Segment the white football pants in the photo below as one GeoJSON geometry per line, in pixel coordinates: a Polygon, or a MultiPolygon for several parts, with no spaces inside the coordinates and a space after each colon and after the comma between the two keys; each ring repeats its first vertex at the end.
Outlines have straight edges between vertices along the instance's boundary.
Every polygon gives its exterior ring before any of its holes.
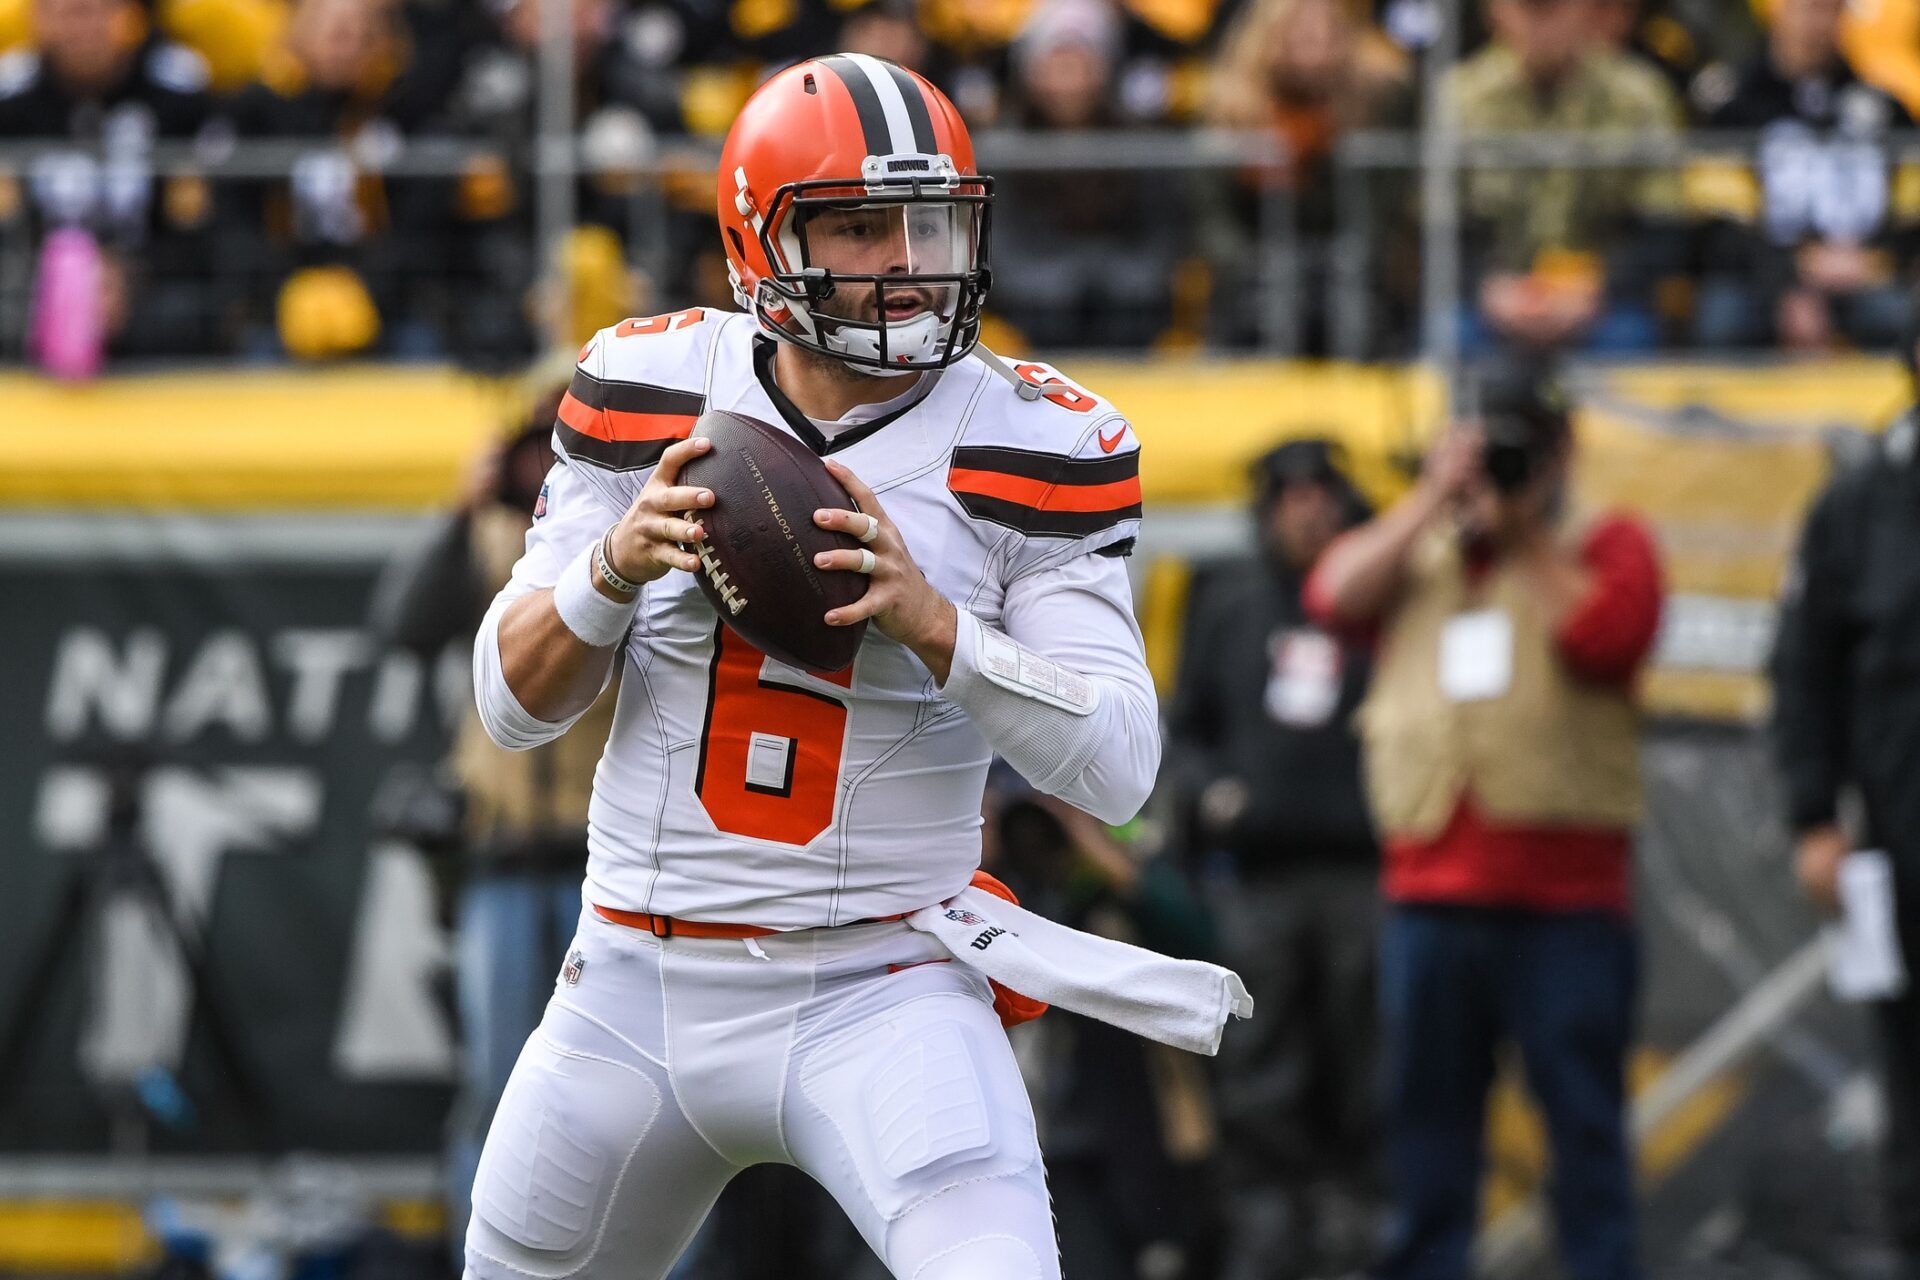
{"type": "Polygon", "coordinates": [[[938,943],[898,922],[804,931],[754,940],[666,939],[608,921],[584,910],[570,963],[503,1092],[478,1168],[465,1256],[469,1280],[655,1280],[666,1275],[733,1174],[761,1161],[794,1164],[826,1187],[899,1280],[1059,1280],[1058,1249],[1030,1104],[984,977],[946,958],[938,943]]]}

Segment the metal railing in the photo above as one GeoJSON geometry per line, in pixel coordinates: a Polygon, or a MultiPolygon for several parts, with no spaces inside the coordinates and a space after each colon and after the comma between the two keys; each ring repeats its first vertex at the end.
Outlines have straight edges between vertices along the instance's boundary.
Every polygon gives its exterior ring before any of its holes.
{"type": "MultiPolygon", "coordinates": [[[[1419,175],[1423,276],[1419,310],[1423,320],[1422,354],[1442,369],[1451,369],[1459,358],[1452,321],[1468,292],[1461,276],[1462,220],[1458,199],[1461,179],[1476,172],[1546,170],[1668,170],[1678,174],[1697,161],[1736,162],[1752,169],[1767,136],[1763,131],[1697,129],[1659,133],[1615,131],[1457,133],[1372,129],[1354,131],[1339,139],[1333,154],[1335,261],[1344,283],[1329,292],[1331,354],[1356,360],[1368,355],[1373,292],[1363,286],[1377,243],[1371,179],[1383,174],[1419,175]]],[[[1865,141],[1881,149],[1889,167],[1920,162],[1920,130],[1899,130],[1865,141]]],[[[1682,209],[1683,223],[1700,224],[1682,209]]]]}
{"type": "MultiPolygon", "coordinates": [[[[1338,139],[1331,156],[1332,229],[1324,243],[1302,234],[1296,197],[1284,183],[1266,179],[1288,160],[1281,142],[1269,133],[1198,129],[1067,133],[983,132],[977,141],[982,170],[1007,178],[1117,176],[1139,193],[1173,194],[1187,227],[1190,256],[1203,257],[1195,195],[1204,184],[1241,191],[1253,213],[1241,230],[1254,252],[1251,264],[1224,264],[1213,289],[1250,292],[1253,345],[1266,354],[1296,354],[1311,319],[1323,319],[1326,353],[1351,360],[1409,354],[1380,340],[1379,307],[1384,300],[1421,318],[1421,352],[1445,367],[1455,358],[1452,321],[1469,286],[1462,277],[1460,178],[1475,171],[1680,169],[1700,159],[1752,161],[1763,139],[1755,132],[1492,134],[1359,130],[1338,139]],[[1407,218],[1417,207],[1420,236],[1419,297],[1394,296],[1379,280],[1380,250],[1393,233],[1387,218],[1407,218]],[[1309,253],[1324,257],[1324,287],[1309,296],[1302,267],[1309,253]]],[[[326,140],[156,144],[130,160],[65,140],[0,140],[0,173],[29,186],[47,164],[83,156],[102,168],[127,163],[155,178],[197,177],[210,183],[280,181],[317,153],[335,157],[353,171],[396,182],[456,180],[481,164],[506,164],[538,197],[527,248],[555,279],[556,238],[572,225],[577,180],[621,176],[633,189],[624,204],[629,257],[654,280],[668,277],[677,251],[670,235],[669,184],[711,180],[719,149],[712,141],[662,140],[644,153],[616,159],[590,154],[571,136],[518,154],[492,140],[430,137],[357,144],[326,140]]],[[[18,305],[31,275],[17,217],[10,232],[0,223],[0,250],[11,267],[0,271],[0,309],[18,305]]],[[[1907,130],[1881,139],[1890,165],[1920,160],[1920,132],[1907,130]]]]}
{"type": "MultiPolygon", "coordinates": [[[[31,187],[49,165],[81,163],[103,176],[113,165],[157,179],[194,178],[211,184],[281,182],[318,156],[354,173],[396,184],[455,181],[482,165],[506,165],[519,185],[535,194],[530,247],[547,267],[547,288],[559,281],[557,241],[575,221],[573,193],[579,180],[617,179],[632,192],[624,198],[626,240],[631,261],[655,280],[666,278],[675,264],[669,188],[692,180],[709,187],[720,150],[714,141],[663,140],[643,153],[612,159],[585,150],[576,136],[544,145],[536,137],[518,151],[491,140],[438,137],[403,139],[389,136],[368,141],[232,140],[158,143],[130,157],[58,140],[0,140],[0,174],[31,187]]],[[[983,169],[1005,179],[1060,178],[1067,182],[1098,174],[1117,175],[1140,191],[1162,192],[1171,184],[1183,197],[1196,180],[1226,178],[1243,171],[1279,164],[1285,153],[1270,134],[1201,130],[1163,130],[1041,134],[987,130],[977,141],[983,169]]],[[[1260,249],[1253,268],[1261,347],[1281,351],[1295,347],[1299,304],[1292,202],[1283,188],[1267,187],[1259,191],[1253,237],[1260,249]]],[[[16,313],[30,272],[12,272],[16,313]]],[[[28,221],[14,219],[12,260],[23,261],[19,233],[28,221]]],[[[1022,210],[1045,220],[1045,210],[1022,210]]]]}

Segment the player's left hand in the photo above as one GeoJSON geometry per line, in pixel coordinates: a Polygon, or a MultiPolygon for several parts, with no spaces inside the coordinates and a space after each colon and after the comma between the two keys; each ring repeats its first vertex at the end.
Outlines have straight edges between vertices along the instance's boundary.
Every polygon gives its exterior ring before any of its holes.
{"type": "Polygon", "coordinates": [[[956,621],[954,606],[935,589],[916,564],[899,530],[886,514],[873,491],[839,461],[827,459],[828,470],[844,486],[860,510],[824,509],[815,512],[815,522],[821,527],[864,539],[862,549],[822,552],[815,556],[815,564],[822,569],[869,573],[870,583],[864,595],[854,603],[825,613],[828,625],[845,626],[869,618],[883,633],[917,651],[944,646],[950,656],[956,621]]]}

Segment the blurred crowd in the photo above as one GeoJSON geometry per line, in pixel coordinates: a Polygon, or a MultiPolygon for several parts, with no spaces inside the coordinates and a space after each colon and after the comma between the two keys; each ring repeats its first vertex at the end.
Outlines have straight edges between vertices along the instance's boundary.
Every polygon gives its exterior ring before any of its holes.
{"type": "Polygon", "coordinates": [[[1903,275],[1920,222],[1920,164],[1904,163],[1898,140],[1920,108],[1920,3],[1790,0],[1467,0],[1460,62],[1428,93],[1421,62],[1440,25],[1435,0],[575,0],[572,99],[581,164],[574,229],[548,278],[534,232],[541,12],[534,0],[0,0],[0,148],[0,198],[0,351],[79,377],[109,358],[385,356],[513,365],[554,336],[582,335],[623,314],[730,301],[699,156],[762,77],[792,59],[841,47],[919,69],[949,92],[994,152],[1000,130],[1042,136],[1002,168],[993,312],[1002,342],[1040,347],[1289,349],[1374,358],[1403,355],[1421,342],[1418,146],[1361,164],[1359,132],[1422,128],[1439,106],[1465,137],[1552,134],[1561,149],[1467,148],[1460,215],[1461,305],[1452,322],[1469,353],[1514,346],[1612,351],[1888,348],[1905,322],[1903,275]],[[1166,152],[1130,154],[1129,138],[1209,126],[1239,131],[1219,166],[1166,172],[1166,152]],[[1654,144],[1703,129],[1684,159],[1606,154],[1608,143],[1654,144]],[[237,143],[268,144],[270,162],[209,178],[237,143]],[[396,162],[411,141],[461,144],[425,170],[396,162]],[[1334,334],[1341,297],[1362,297],[1360,333],[1334,334]]]}

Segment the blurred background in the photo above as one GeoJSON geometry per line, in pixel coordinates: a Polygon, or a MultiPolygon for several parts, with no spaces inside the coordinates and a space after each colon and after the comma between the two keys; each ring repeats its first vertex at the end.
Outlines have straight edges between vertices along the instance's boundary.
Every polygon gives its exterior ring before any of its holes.
{"type": "MultiPolygon", "coordinates": [[[[997,193],[987,344],[1048,360],[1128,413],[1142,442],[1147,525],[1130,565],[1151,665],[1172,708],[1196,610],[1256,552],[1270,486],[1249,468],[1282,441],[1322,439],[1354,501],[1384,507],[1409,487],[1462,365],[1493,353],[1560,354],[1575,413],[1581,502],[1637,512],[1658,540],[1670,595],[1643,688],[1648,815],[1634,846],[1642,995],[1631,1072],[1645,1266],[1652,1277],[1893,1277],[1876,1152],[1886,1121],[1864,1013],[1829,996],[1816,917],[1795,891],[1785,799],[1764,739],[1775,606],[1803,512],[1834,466],[1862,456],[1912,397],[1905,366],[1920,209],[1920,4],[1912,0],[265,0],[261,0],[0,0],[0,705],[9,709],[0,799],[0,1273],[33,1275],[442,1276],[489,1087],[539,1009],[477,1002],[491,962],[553,980],[579,864],[544,847],[580,821],[541,777],[496,775],[470,756],[469,637],[538,494],[551,411],[580,342],[620,318],[732,305],[711,206],[718,142],[747,93],[792,59],[842,49],[889,57],[940,84],[966,114],[997,193]],[[512,893],[494,916],[478,888],[557,882],[558,909],[512,893]]],[[[1377,1251],[1385,1201],[1368,1092],[1373,1036],[1364,977],[1339,1009],[1291,1002],[1314,1042],[1267,1076],[1142,1045],[1057,1012],[1017,1032],[1050,1157],[1068,1274],[1095,1280],[1362,1275],[1377,1251]],[[1238,1199],[1277,1185],[1270,1245],[1246,1246],[1238,1199]],[[1233,1140],[1252,1114],[1292,1127],[1251,1164],[1233,1140]]],[[[989,861],[1060,915],[1187,954],[1216,954],[1225,903],[1249,875],[1209,778],[1173,768],[1145,815],[1114,831],[998,783],[989,798],[989,861]]],[[[743,1176],[677,1278],[875,1275],[830,1204],[795,1174],[743,1176]]],[[[1491,1110],[1478,1265],[1494,1276],[1556,1275],[1541,1193],[1548,1162],[1540,1123],[1507,1063],[1491,1110]]],[[[1364,900],[1340,926],[1371,939],[1364,900]]]]}

